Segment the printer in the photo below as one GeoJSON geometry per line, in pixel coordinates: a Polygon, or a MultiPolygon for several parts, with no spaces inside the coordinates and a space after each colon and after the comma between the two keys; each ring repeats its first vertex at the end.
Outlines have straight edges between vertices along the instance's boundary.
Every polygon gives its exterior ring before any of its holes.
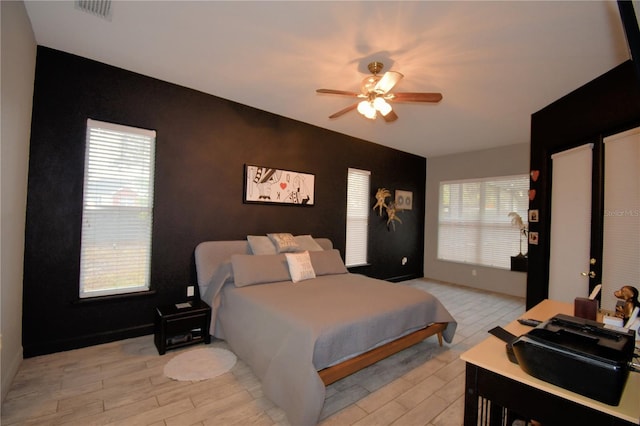
{"type": "Polygon", "coordinates": [[[585,396],[610,405],[618,406],[629,372],[629,366],[634,354],[635,338],[635,331],[609,327],[595,321],[566,315],[559,314],[546,321],[541,323],[526,334],[516,337],[507,342],[507,353],[511,361],[516,363],[527,373],[537,378],[585,396]]]}

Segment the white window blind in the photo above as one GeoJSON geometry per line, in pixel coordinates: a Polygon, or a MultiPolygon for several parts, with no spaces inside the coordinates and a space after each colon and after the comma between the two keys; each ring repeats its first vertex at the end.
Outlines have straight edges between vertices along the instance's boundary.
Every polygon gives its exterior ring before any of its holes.
{"type": "Polygon", "coordinates": [[[82,228],[80,276],[80,298],[149,290],[150,273],[155,144],[155,131],[124,126],[88,119],[87,123],[82,228]]]}
{"type": "Polygon", "coordinates": [[[510,212],[517,212],[526,224],[528,217],[528,199],[529,179],[528,175],[520,175],[468,180],[446,181],[440,183],[438,242],[438,259],[443,260],[481,265],[509,269],[511,256],[527,252],[527,241],[518,228],[511,224],[510,212]]]}
{"type": "Polygon", "coordinates": [[[346,266],[355,266],[367,264],[368,219],[369,215],[370,183],[370,171],[348,168],[347,196],[347,214],[346,237],[345,262],[346,266]]]}
{"type": "Polygon", "coordinates": [[[602,280],[603,287],[602,302],[602,307],[609,310],[615,310],[617,300],[612,292],[625,285],[631,285],[637,287],[640,279],[640,127],[604,139],[605,154],[604,205],[604,235],[603,239],[602,280]]]}

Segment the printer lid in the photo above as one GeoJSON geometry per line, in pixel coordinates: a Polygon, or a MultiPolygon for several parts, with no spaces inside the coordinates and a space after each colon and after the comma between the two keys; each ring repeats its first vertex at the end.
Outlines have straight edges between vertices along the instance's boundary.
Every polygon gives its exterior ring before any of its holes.
{"type": "Polygon", "coordinates": [[[633,356],[635,342],[635,331],[623,329],[615,330],[607,327],[603,324],[594,321],[562,314],[558,314],[547,321],[542,323],[528,332],[525,336],[542,344],[552,346],[578,354],[599,359],[606,362],[623,362],[633,356]]]}

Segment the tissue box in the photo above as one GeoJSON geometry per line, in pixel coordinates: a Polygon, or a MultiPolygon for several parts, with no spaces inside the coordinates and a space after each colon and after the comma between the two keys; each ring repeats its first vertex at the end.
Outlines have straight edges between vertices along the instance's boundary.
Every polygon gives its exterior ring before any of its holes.
{"type": "Polygon", "coordinates": [[[579,297],[574,299],[574,316],[595,321],[597,317],[599,306],[598,300],[594,300],[587,298],[579,297]]]}

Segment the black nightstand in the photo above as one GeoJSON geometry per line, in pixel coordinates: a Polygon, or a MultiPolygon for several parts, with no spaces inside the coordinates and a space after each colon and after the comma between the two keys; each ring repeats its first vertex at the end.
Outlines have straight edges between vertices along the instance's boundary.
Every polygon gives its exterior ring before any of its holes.
{"type": "Polygon", "coordinates": [[[156,308],[155,328],[155,344],[160,355],[163,355],[167,350],[198,343],[210,343],[209,329],[211,317],[211,309],[207,304],[199,300],[195,300],[187,302],[162,306],[156,308]]]}

